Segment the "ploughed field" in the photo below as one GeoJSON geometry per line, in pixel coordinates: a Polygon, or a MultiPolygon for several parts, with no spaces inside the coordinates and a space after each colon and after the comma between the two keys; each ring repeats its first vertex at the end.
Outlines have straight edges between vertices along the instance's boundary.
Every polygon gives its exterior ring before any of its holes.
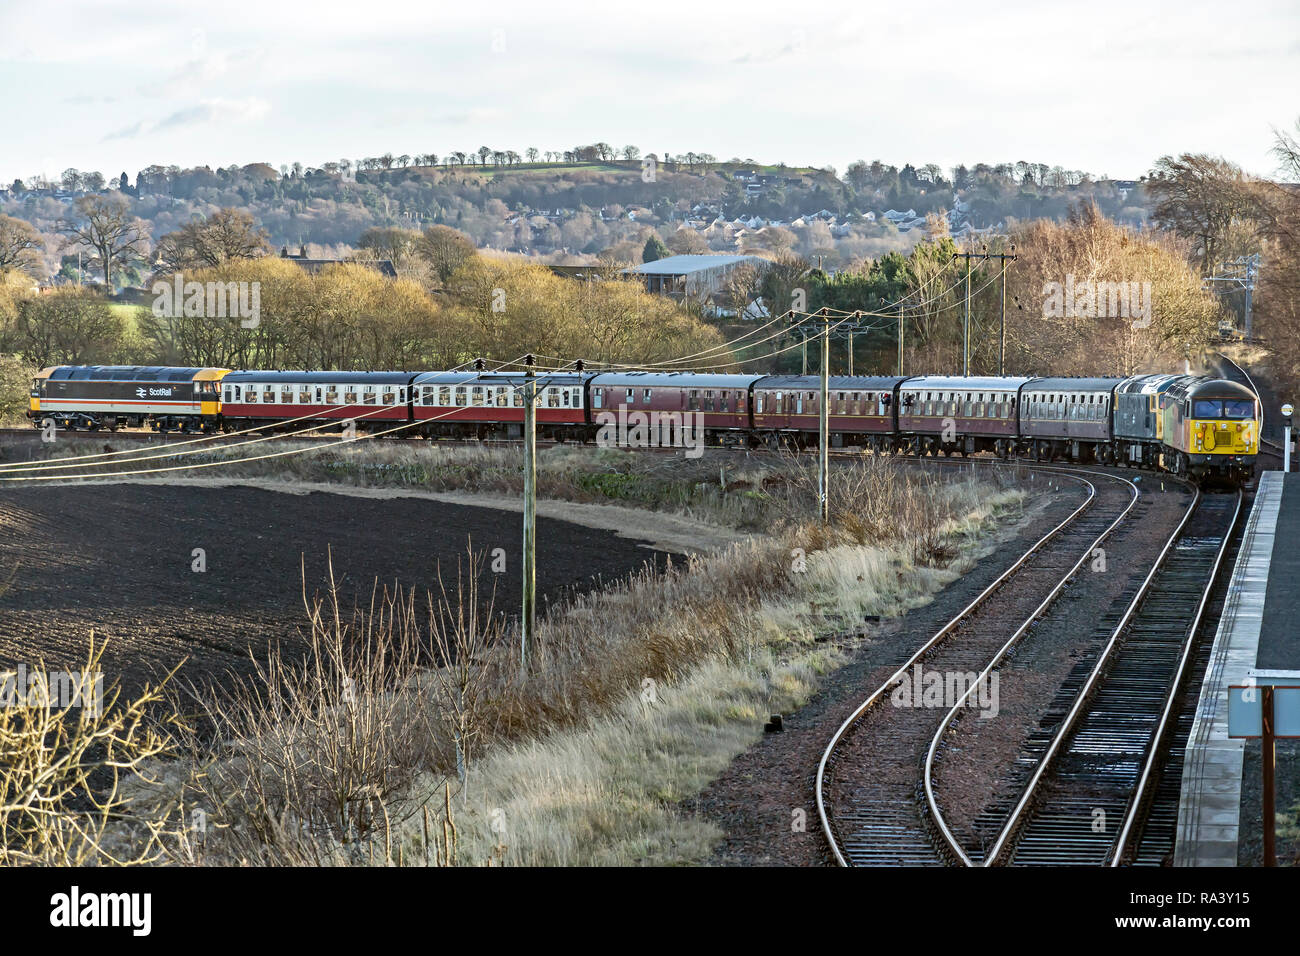
{"type": "MultiPolygon", "coordinates": [[[[375,498],[317,492],[294,494],[258,488],[136,484],[89,484],[0,490],[0,670],[45,661],[50,668],[80,667],[92,632],[109,641],[103,661],[105,686],[119,679],[128,692],[186,660],[181,680],[219,679],[229,671],[250,673],[250,652],[262,658],[270,642],[281,641],[290,652],[300,648],[306,621],[302,593],[325,592],[330,554],[343,608],[368,605],[375,581],[417,588],[417,603],[436,585],[438,561],[450,595],[455,598],[457,562],[465,559],[468,545],[487,554],[480,582],[483,605],[495,591],[496,611],[517,615],[521,588],[521,516],[516,512],[403,497],[375,498]],[[504,548],[505,571],[491,571],[492,550],[504,548]],[[202,549],[206,570],[195,571],[195,549],[202,549]]],[[[666,555],[613,533],[540,516],[537,521],[537,582],[539,615],[551,602],[637,571],[649,560],[661,565],[666,555]]]]}

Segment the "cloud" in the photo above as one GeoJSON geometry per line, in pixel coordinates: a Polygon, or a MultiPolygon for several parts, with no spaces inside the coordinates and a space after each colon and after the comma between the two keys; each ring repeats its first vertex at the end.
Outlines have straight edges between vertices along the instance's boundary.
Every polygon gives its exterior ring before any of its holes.
{"type": "Polygon", "coordinates": [[[227,124],[244,122],[261,118],[269,111],[269,104],[255,96],[242,100],[210,99],[174,112],[158,120],[142,120],[107,135],[104,141],[133,138],[142,134],[217,123],[227,124]]]}

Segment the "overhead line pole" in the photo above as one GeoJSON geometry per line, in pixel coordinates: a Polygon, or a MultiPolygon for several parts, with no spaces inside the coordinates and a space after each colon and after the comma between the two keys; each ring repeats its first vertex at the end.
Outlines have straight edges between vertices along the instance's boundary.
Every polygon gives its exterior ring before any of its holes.
{"type": "Polygon", "coordinates": [[[971,292],[970,288],[971,270],[970,263],[971,253],[965,253],[965,274],[964,310],[963,327],[963,368],[962,375],[965,377],[969,376],[969,330],[970,324],[971,292]]]}
{"type": "Polygon", "coordinates": [[[1008,259],[1015,260],[1015,245],[1011,244],[1011,255],[1001,254],[995,256],[1001,260],[1001,273],[999,319],[999,353],[998,376],[1004,376],[1006,336],[1005,307],[1006,303],[1006,272],[1008,259]]]}
{"type": "Polygon", "coordinates": [[[965,262],[965,281],[963,324],[963,349],[962,372],[963,376],[970,376],[970,332],[971,310],[971,259],[976,258],[983,260],[996,259],[1000,260],[1001,266],[999,353],[998,375],[1004,374],[1005,358],[1005,298],[1006,262],[1017,258],[1014,253],[991,254],[986,251],[982,253],[967,252],[954,254],[954,258],[963,258],[965,262]]]}
{"type": "Polygon", "coordinates": [[[524,478],[521,630],[520,664],[522,672],[526,671],[528,646],[535,636],[536,582],[536,386],[534,367],[535,359],[531,354],[524,357],[525,377],[523,392],[524,406],[523,438],[524,452],[524,478]]]}
{"type": "Polygon", "coordinates": [[[898,307],[899,312],[898,316],[897,357],[897,373],[900,377],[903,375],[904,359],[904,304],[900,301],[898,307]]]}
{"type": "Polygon", "coordinates": [[[829,394],[830,316],[822,309],[823,322],[820,387],[821,397],[819,412],[819,515],[823,525],[829,525],[829,394]]]}

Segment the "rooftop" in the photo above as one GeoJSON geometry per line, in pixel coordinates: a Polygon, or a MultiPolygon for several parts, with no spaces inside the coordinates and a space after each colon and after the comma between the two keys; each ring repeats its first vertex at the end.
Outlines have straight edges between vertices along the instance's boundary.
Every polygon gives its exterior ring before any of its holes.
{"type": "Polygon", "coordinates": [[[658,275],[686,275],[728,266],[735,266],[747,263],[760,263],[765,261],[758,256],[714,254],[690,254],[671,256],[623,269],[623,274],[658,275]]]}

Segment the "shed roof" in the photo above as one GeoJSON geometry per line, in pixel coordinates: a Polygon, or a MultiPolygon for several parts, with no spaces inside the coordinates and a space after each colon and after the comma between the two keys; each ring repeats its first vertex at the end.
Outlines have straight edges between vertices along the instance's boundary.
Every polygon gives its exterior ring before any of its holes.
{"type": "Polygon", "coordinates": [[[671,256],[650,262],[632,266],[622,270],[622,274],[659,275],[685,275],[713,270],[722,267],[765,262],[761,257],[742,255],[710,254],[685,254],[671,256]]]}

